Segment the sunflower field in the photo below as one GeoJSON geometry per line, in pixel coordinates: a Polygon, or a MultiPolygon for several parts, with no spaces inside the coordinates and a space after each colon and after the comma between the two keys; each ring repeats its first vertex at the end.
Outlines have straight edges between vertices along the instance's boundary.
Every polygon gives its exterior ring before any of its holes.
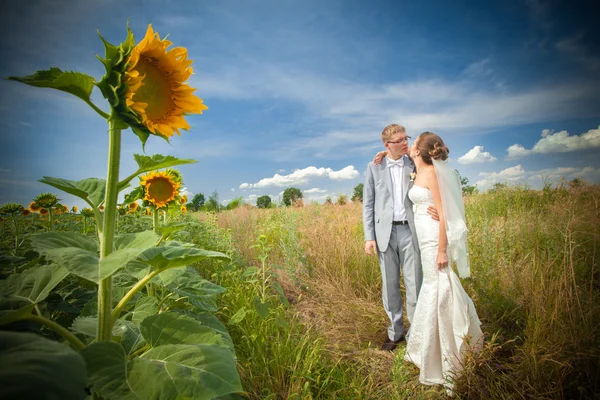
{"type": "Polygon", "coordinates": [[[171,48],[171,42],[162,38],[149,26],[144,38],[137,45],[130,28],[123,43],[114,46],[101,37],[105,47],[105,57],[99,57],[107,72],[99,81],[85,74],[52,68],[27,76],[7,78],[31,86],[59,90],[76,96],[97,112],[109,125],[107,174],[105,179],[91,178],[74,181],[53,177],[43,177],[40,182],[79,198],[88,205],[81,210],[61,204],[60,195],[48,192],[36,196],[27,207],[10,203],[2,206],[0,305],[2,398],[115,399],[198,399],[231,398],[242,391],[232,340],[227,330],[215,315],[218,308],[215,297],[225,289],[204,278],[199,272],[203,265],[231,260],[226,253],[201,248],[191,241],[186,229],[193,229],[193,224],[185,221],[187,198],[180,191],[183,177],[174,166],[196,162],[163,155],[134,155],[138,168],[120,180],[121,132],[131,129],[144,145],[151,135],[167,140],[190,127],[184,117],[190,113],[200,114],[207,108],[186,82],[192,73],[186,48],[171,48]],[[98,87],[107,101],[110,112],[105,112],[90,100],[93,87],[98,87]],[[118,204],[120,192],[128,192],[124,201],[118,204]]]}

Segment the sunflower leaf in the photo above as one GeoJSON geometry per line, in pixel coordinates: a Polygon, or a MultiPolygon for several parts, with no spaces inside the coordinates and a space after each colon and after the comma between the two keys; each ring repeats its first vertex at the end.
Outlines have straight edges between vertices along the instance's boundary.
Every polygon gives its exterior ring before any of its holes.
{"type": "Polygon", "coordinates": [[[163,399],[180,399],[189,398],[209,400],[219,396],[243,391],[233,355],[228,349],[215,345],[189,345],[183,344],[158,346],[129,361],[122,346],[114,342],[95,342],[83,350],[82,354],[85,360],[92,392],[105,398],[132,399],[158,398],[163,399]]]}
{"type": "Polygon", "coordinates": [[[222,347],[228,348],[222,337],[216,330],[211,327],[205,326],[198,320],[176,313],[167,311],[160,314],[149,316],[143,320],[140,326],[141,332],[146,342],[152,347],[170,344],[216,344],[222,347]]]}
{"type": "Polygon", "coordinates": [[[85,236],[72,232],[49,232],[36,235],[32,240],[32,247],[39,253],[76,275],[96,283],[113,274],[139,255],[146,249],[154,244],[156,237],[153,232],[147,231],[142,233],[124,235],[116,239],[117,249],[101,260],[98,254],[98,245],[96,241],[85,236]]]}
{"type": "Polygon", "coordinates": [[[226,254],[214,251],[185,247],[177,247],[161,246],[159,247],[152,247],[147,249],[139,256],[138,260],[159,269],[172,268],[185,266],[202,260],[206,258],[214,258],[227,261],[231,259],[226,254]]]}
{"type": "Polygon", "coordinates": [[[48,266],[41,266],[28,269],[19,274],[9,276],[6,280],[0,281],[0,292],[28,300],[34,305],[44,300],[49,294],[69,273],[66,269],[55,264],[48,266]]]}
{"type": "Polygon", "coordinates": [[[45,176],[39,181],[46,184],[47,184],[65,192],[76,196],[95,205],[97,207],[104,201],[106,182],[104,179],[94,178],[89,178],[78,181],[72,181],[60,178],[50,177],[45,176]]]}
{"type": "Polygon", "coordinates": [[[69,71],[64,72],[58,68],[53,67],[48,70],[41,70],[31,75],[19,77],[11,76],[6,79],[17,81],[31,86],[38,87],[52,88],[69,93],[89,103],[91,94],[95,83],[95,79],[88,75],[82,73],[69,71]]]}
{"type": "Polygon", "coordinates": [[[14,332],[0,332],[0,357],[2,361],[0,369],[0,379],[2,383],[1,398],[6,399],[82,399],[86,398],[85,385],[86,387],[85,364],[81,355],[63,344],[30,333],[14,332]]]}

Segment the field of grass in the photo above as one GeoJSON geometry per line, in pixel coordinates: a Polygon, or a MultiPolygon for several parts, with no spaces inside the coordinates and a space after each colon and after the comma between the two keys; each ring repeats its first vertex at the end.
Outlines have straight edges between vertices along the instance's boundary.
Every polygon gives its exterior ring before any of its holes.
{"type": "MultiPolygon", "coordinates": [[[[381,302],[379,269],[376,258],[364,255],[360,202],[346,205],[312,205],[296,208],[259,209],[246,207],[213,215],[199,215],[206,232],[197,236],[199,243],[211,239],[213,248],[230,252],[236,261],[224,270],[216,265],[205,271],[214,281],[229,289],[221,298],[223,308],[219,316],[226,321],[235,344],[239,370],[247,396],[252,399],[390,399],[445,398],[443,388],[419,385],[417,368],[402,361],[403,345],[394,353],[379,351],[378,347],[385,335],[387,320],[381,302]],[[254,311],[253,300],[267,294],[270,306],[269,314],[263,318],[254,311]]],[[[456,379],[456,397],[467,399],[572,399],[597,398],[600,387],[600,286],[598,276],[600,233],[600,186],[561,186],[535,191],[522,187],[508,187],[466,198],[472,277],[462,282],[474,301],[486,336],[486,344],[482,352],[467,357],[462,375],[456,379]]]]}
{"type": "MultiPolygon", "coordinates": [[[[171,293],[167,281],[156,280],[144,287],[120,319],[133,328],[133,323],[143,324],[144,318],[133,318],[139,302],[148,297],[160,297],[156,318],[183,313],[206,317],[233,346],[229,376],[237,367],[244,392],[219,398],[224,399],[434,399],[447,397],[444,388],[424,386],[418,382],[418,369],[403,361],[404,343],[393,353],[378,350],[389,324],[381,303],[381,280],[377,258],[364,255],[361,203],[348,203],[265,209],[247,206],[217,213],[176,214],[174,241],[169,246],[184,254],[190,246],[226,253],[232,259],[210,258],[189,264],[197,277],[195,286],[188,280],[181,283],[186,292],[171,293]],[[220,295],[207,291],[213,282],[227,289],[220,295]]],[[[600,206],[600,186],[570,185],[553,186],[537,191],[517,186],[497,188],[490,192],[465,197],[472,277],[462,281],[482,320],[486,341],[482,352],[467,354],[462,375],[456,377],[455,394],[458,399],[577,399],[600,398],[600,286],[599,282],[600,206]]],[[[0,218],[0,286],[21,293],[30,287],[16,284],[30,275],[52,269],[32,245],[41,232],[50,235],[81,232],[81,240],[96,240],[93,219],[70,211],[50,218],[33,213],[24,215],[18,210],[0,218]]],[[[4,320],[2,330],[30,331],[55,341],[84,340],[88,347],[95,344],[74,327],[77,318],[95,316],[97,287],[73,273],[43,295],[48,297],[34,305],[35,315],[27,320],[4,320]],[[56,321],[53,331],[30,319],[56,321]]],[[[152,229],[154,220],[138,212],[118,216],[117,233],[134,234],[152,229]]],[[[115,296],[122,297],[134,283],[125,268],[113,279],[115,296]]],[[[185,373],[171,378],[185,380],[185,373]]]]}

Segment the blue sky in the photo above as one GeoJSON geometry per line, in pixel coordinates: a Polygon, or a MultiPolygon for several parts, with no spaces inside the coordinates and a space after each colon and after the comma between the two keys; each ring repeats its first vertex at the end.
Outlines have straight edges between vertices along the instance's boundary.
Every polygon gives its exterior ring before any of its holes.
{"type": "MultiPolygon", "coordinates": [[[[104,68],[94,55],[104,53],[96,29],[111,43],[123,41],[128,18],[137,40],[141,40],[149,23],[163,36],[188,49],[195,73],[190,82],[209,109],[202,115],[187,118],[193,128],[168,143],[151,136],[145,152],[197,159],[198,163],[181,167],[188,194],[203,193],[208,197],[216,189],[222,202],[241,196],[251,202],[263,193],[277,198],[287,186],[299,187],[310,202],[352,193],[353,187],[362,181],[366,165],[381,147],[380,132],[389,123],[402,123],[412,137],[428,129],[442,136],[450,149],[453,166],[483,190],[498,181],[523,182],[538,188],[545,179],[582,177],[592,183],[600,183],[600,30],[589,2],[565,2],[536,0],[431,2],[302,0],[228,1],[103,0],[5,1],[1,6],[0,76],[26,75],[51,66],[84,72],[100,79],[104,68]]],[[[28,203],[38,193],[54,189],[37,182],[44,175],[76,180],[106,175],[107,124],[79,99],[54,90],[32,88],[4,79],[0,83],[0,202],[28,203]]],[[[124,133],[121,174],[124,178],[134,170],[133,154],[143,152],[137,137],[129,131],[124,133]]],[[[61,194],[65,204],[82,206],[82,202],[61,194]]],[[[92,97],[101,108],[108,110],[99,92],[92,97]]]]}

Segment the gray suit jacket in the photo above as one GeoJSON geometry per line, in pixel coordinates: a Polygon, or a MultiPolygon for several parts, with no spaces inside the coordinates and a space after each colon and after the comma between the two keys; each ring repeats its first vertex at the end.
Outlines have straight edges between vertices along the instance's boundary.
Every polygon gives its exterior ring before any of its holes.
{"type": "MultiPolygon", "coordinates": [[[[365,180],[363,188],[363,220],[365,241],[370,240],[376,240],[377,246],[380,252],[384,252],[388,246],[391,234],[393,218],[393,187],[391,175],[387,163],[387,157],[384,157],[381,163],[377,165],[372,162],[368,164],[365,174],[365,180]]],[[[419,250],[414,223],[413,205],[407,194],[413,184],[410,180],[410,174],[415,171],[415,166],[411,159],[405,154],[403,173],[404,173],[403,182],[404,204],[408,221],[413,237],[413,243],[416,251],[419,252],[419,250]]]]}

